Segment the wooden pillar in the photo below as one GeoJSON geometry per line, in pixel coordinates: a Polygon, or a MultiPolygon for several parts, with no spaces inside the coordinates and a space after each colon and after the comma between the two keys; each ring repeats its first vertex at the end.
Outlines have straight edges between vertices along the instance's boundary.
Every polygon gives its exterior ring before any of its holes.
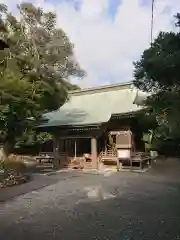
{"type": "Polygon", "coordinates": [[[67,155],[69,154],[68,141],[70,140],[66,139],[65,140],[65,151],[67,155]]]}
{"type": "Polygon", "coordinates": [[[59,139],[59,152],[64,152],[64,139],[60,138],[59,139]]]}
{"type": "Polygon", "coordinates": [[[92,163],[92,167],[96,169],[98,168],[98,164],[97,151],[97,141],[96,137],[92,137],[91,140],[91,149],[92,163]]]}
{"type": "Polygon", "coordinates": [[[74,143],[74,158],[76,161],[77,153],[77,143],[75,138],[74,143]]]}
{"type": "Polygon", "coordinates": [[[59,140],[58,136],[55,135],[53,141],[53,156],[54,154],[53,167],[54,169],[58,169],[60,164],[59,159],[60,161],[59,156],[59,140]]]}

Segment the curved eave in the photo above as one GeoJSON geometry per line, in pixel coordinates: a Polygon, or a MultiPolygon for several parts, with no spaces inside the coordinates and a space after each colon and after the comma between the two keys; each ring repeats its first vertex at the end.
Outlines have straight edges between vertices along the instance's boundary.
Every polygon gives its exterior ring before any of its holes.
{"type": "Polygon", "coordinates": [[[57,129],[61,130],[64,129],[64,130],[76,132],[77,131],[87,131],[100,129],[103,124],[104,123],[99,123],[97,124],[80,125],[53,125],[45,124],[37,126],[36,129],[38,131],[42,131],[46,132],[47,131],[51,131],[53,132],[57,130],[57,129]]]}
{"type": "Polygon", "coordinates": [[[135,105],[140,106],[142,107],[145,106],[146,101],[150,94],[145,92],[139,91],[139,89],[136,93],[135,100],[134,98],[133,104],[137,104],[135,105]]]}
{"type": "Polygon", "coordinates": [[[112,115],[111,119],[116,118],[129,118],[136,117],[137,113],[141,111],[143,109],[141,109],[137,111],[134,111],[126,113],[120,113],[112,114],[112,115]]]}

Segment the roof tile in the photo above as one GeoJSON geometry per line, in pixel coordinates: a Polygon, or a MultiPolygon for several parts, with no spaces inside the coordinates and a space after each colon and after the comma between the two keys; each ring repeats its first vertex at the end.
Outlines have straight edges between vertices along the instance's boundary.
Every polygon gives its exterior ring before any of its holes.
{"type": "Polygon", "coordinates": [[[53,112],[48,113],[44,116],[50,121],[40,126],[63,126],[88,125],[99,124],[103,123],[108,122],[113,114],[124,114],[137,111],[143,108],[135,104],[134,101],[137,97],[137,90],[130,84],[122,84],[120,85],[115,85],[104,87],[95,88],[84,90],[75,91],[70,93],[70,97],[68,101],[58,110],[53,112]]]}

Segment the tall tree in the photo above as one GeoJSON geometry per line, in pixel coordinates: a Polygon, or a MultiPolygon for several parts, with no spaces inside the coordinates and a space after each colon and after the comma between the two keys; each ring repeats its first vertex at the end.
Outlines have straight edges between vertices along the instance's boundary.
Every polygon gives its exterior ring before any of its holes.
{"type": "Polygon", "coordinates": [[[135,67],[134,76],[135,77],[134,84],[140,89],[146,91],[151,92],[151,97],[147,98],[147,103],[151,108],[151,112],[157,116],[157,120],[159,124],[158,133],[165,138],[169,137],[178,138],[180,137],[180,131],[179,133],[180,123],[180,34],[179,30],[180,24],[180,14],[176,14],[176,20],[177,32],[160,32],[157,38],[155,39],[150,48],[146,49],[143,53],[140,60],[134,63],[135,67]]]}
{"type": "Polygon", "coordinates": [[[17,19],[13,14],[9,12],[7,6],[2,4],[0,6],[0,20],[2,24],[6,28],[6,32],[0,30],[3,37],[8,43],[10,49],[1,50],[0,59],[0,119],[1,141],[3,144],[0,155],[0,159],[5,159],[11,150],[15,143],[17,138],[23,134],[25,129],[27,129],[33,125],[35,121],[41,119],[42,114],[48,111],[55,110],[61,106],[67,97],[67,90],[76,87],[68,82],[69,76],[83,77],[84,73],[79,66],[75,59],[72,44],[63,30],[56,27],[56,14],[52,12],[46,12],[30,3],[23,3],[17,6],[21,17],[17,19]]]}

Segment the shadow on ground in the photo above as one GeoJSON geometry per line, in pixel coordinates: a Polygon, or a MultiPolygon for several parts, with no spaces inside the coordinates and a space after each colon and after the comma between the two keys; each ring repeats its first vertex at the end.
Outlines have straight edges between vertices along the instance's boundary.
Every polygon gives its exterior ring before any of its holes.
{"type": "Polygon", "coordinates": [[[20,185],[16,185],[12,187],[2,188],[0,190],[0,203],[6,202],[13,199],[18,197],[19,196],[29,193],[33,191],[37,191],[43,188],[54,184],[60,181],[68,180],[77,175],[76,173],[66,172],[58,174],[51,174],[50,176],[46,175],[42,175],[38,174],[36,175],[34,174],[30,176],[31,178],[32,179],[28,182],[20,185]]]}

